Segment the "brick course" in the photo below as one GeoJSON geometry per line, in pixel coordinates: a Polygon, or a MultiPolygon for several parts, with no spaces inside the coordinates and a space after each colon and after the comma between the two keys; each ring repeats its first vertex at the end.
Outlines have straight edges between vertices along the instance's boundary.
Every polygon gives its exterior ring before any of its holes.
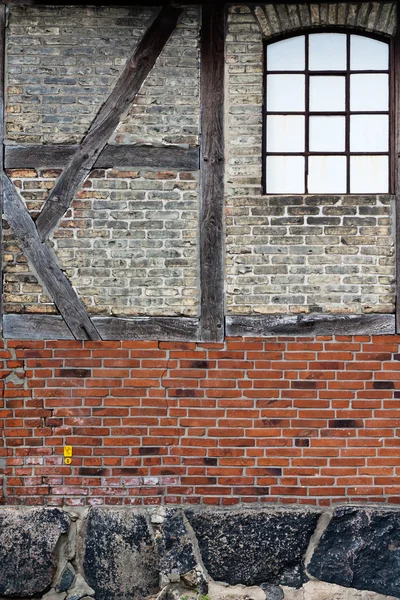
{"type": "Polygon", "coordinates": [[[271,196],[262,196],[263,58],[263,42],[278,35],[301,32],[305,29],[335,25],[344,26],[357,30],[393,35],[396,22],[396,3],[357,3],[340,3],[260,5],[253,9],[245,5],[229,7],[226,52],[227,74],[227,216],[226,260],[227,276],[227,309],[229,314],[308,312],[349,312],[353,313],[394,312],[395,285],[393,221],[390,196],[383,197],[271,196]]]}
{"type": "MultiPolygon", "coordinates": [[[[70,143],[79,142],[113,86],[126,61],[154,16],[155,10],[143,7],[61,7],[43,6],[39,7],[13,6],[9,10],[9,21],[7,41],[7,104],[6,129],[8,142],[33,143],[70,143]]],[[[134,106],[110,141],[116,143],[198,144],[199,131],[199,7],[186,9],[176,29],[139,94],[134,106]]]]}
{"type": "MultiPolygon", "coordinates": [[[[119,170],[115,169],[97,170],[92,171],[51,240],[61,265],[91,314],[128,316],[133,315],[171,315],[198,316],[198,268],[197,264],[198,246],[197,240],[198,218],[198,173],[119,170]]],[[[4,299],[6,312],[40,312],[52,313],[57,311],[31,272],[10,231],[4,230],[4,272],[5,282],[4,299]]],[[[33,216],[38,214],[60,171],[47,169],[39,172],[32,170],[9,170],[8,172],[33,216]]]]}
{"type": "Polygon", "coordinates": [[[1,410],[0,466],[6,461],[3,503],[66,505],[190,503],[223,504],[270,502],[324,505],[340,502],[368,501],[398,504],[400,488],[398,432],[400,428],[400,336],[312,338],[228,339],[225,344],[146,342],[33,342],[9,341],[1,352],[3,402],[1,410]],[[65,443],[74,447],[73,466],[64,465],[62,454],[65,443]]]}

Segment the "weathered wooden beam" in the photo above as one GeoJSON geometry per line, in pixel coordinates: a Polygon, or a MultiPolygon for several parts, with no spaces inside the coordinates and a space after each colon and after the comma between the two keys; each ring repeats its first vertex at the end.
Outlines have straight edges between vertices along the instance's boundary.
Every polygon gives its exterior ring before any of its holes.
{"type": "Polygon", "coordinates": [[[395,224],[396,256],[396,332],[400,334],[400,117],[399,113],[400,107],[400,76],[399,72],[400,66],[400,11],[397,9],[397,25],[396,34],[392,44],[390,56],[390,70],[391,84],[390,86],[392,114],[390,115],[391,123],[390,129],[394,133],[390,137],[390,150],[394,159],[396,160],[392,160],[392,175],[394,184],[395,202],[395,224]]]}
{"type": "Polygon", "coordinates": [[[108,317],[93,317],[93,322],[101,335],[102,339],[109,340],[127,339],[140,340],[179,341],[197,341],[198,337],[198,318],[170,317],[142,317],[130,318],[108,317]]]}
{"type": "Polygon", "coordinates": [[[36,314],[5,314],[3,317],[3,335],[5,339],[38,340],[53,339],[51,340],[66,339],[75,339],[62,317],[56,315],[36,314]]]}
{"type": "Polygon", "coordinates": [[[216,342],[224,340],[224,170],[225,166],[224,153],[224,52],[225,30],[225,9],[216,3],[203,5],[201,37],[201,128],[202,134],[200,170],[201,190],[200,240],[200,278],[201,300],[200,339],[204,341],[216,342]]]}
{"type": "MultiPolygon", "coordinates": [[[[129,318],[107,317],[93,317],[92,320],[103,340],[117,340],[121,339],[171,341],[197,341],[198,319],[193,318],[165,317],[145,317],[129,318]]],[[[55,315],[7,314],[4,318],[4,337],[10,339],[75,339],[61,317],[55,315]]]]}
{"type": "MultiPolygon", "coordinates": [[[[4,167],[4,154],[2,150],[4,142],[4,114],[5,92],[5,38],[6,34],[5,30],[6,26],[6,15],[5,6],[0,6],[0,149],[0,173],[3,173],[4,167]]],[[[0,316],[3,312],[3,280],[1,263],[2,265],[2,252],[0,251],[1,260],[0,261],[0,316]]],[[[0,214],[3,214],[3,186],[2,179],[0,176],[0,214]]],[[[0,218],[0,240],[2,240],[2,222],[0,218]]],[[[1,318],[0,320],[0,334],[1,332],[1,318]]]]}
{"type": "Polygon", "coordinates": [[[87,134],[79,146],[72,160],[57,181],[36,221],[36,227],[42,240],[46,239],[68,209],[76,193],[93,167],[98,157],[122,118],[129,108],[154,65],[175,28],[182,10],[170,6],[161,9],[159,14],[145,33],[123,70],[114,88],[101,108],[91,125],[87,134]]]}
{"type": "MultiPolygon", "coordinates": [[[[106,145],[94,165],[95,168],[134,167],[183,171],[195,171],[199,169],[199,148],[195,147],[185,148],[174,146],[163,146],[159,147],[143,145],[142,146],[122,145],[106,145]]],[[[5,168],[10,169],[33,168],[37,169],[50,168],[65,168],[80,147],[76,145],[9,145],[5,147],[5,168]]]]}
{"type": "Polygon", "coordinates": [[[64,273],[59,266],[56,256],[53,251],[44,243],[40,239],[34,223],[16,189],[6,175],[3,173],[4,201],[4,215],[15,236],[16,240],[23,252],[39,281],[44,287],[53,301],[72,333],[76,339],[90,339],[95,340],[102,339],[87,314],[85,308],[64,273]]]}
{"type": "Polygon", "coordinates": [[[230,316],[226,318],[226,336],[241,336],[245,337],[262,336],[274,336],[278,335],[289,336],[343,335],[386,335],[395,333],[395,315],[387,314],[357,315],[309,314],[311,315],[273,315],[267,316],[263,315],[251,316],[230,316]]]}

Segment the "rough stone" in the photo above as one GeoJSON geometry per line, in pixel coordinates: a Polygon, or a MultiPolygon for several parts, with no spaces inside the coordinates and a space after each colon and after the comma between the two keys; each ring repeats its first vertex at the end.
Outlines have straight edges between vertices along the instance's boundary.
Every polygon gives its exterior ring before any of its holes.
{"type": "Polygon", "coordinates": [[[95,593],[93,589],[90,587],[82,576],[83,575],[77,574],[75,582],[73,586],[69,591],[67,598],[67,600],[81,600],[88,596],[94,596],[95,593]]]}
{"type": "Polygon", "coordinates": [[[362,590],[369,590],[382,594],[400,597],[400,512],[393,510],[380,510],[372,508],[361,509],[354,507],[342,507],[335,510],[334,514],[327,528],[323,534],[308,566],[308,572],[314,577],[320,580],[362,590]]]}
{"type": "Polygon", "coordinates": [[[318,512],[304,510],[288,511],[283,510],[269,511],[234,510],[226,511],[197,511],[189,509],[186,514],[195,532],[204,564],[210,576],[217,581],[222,581],[232,585],[241,584],[252,586],[263,583],[278,584],[285,570],[297,567],[303,572],[303,560],[310,538],[314,531],[319,517],[318,512]]]}
{"type": "Polygon", "coordinates": [[[61,535],[68,531],[70,520],[67,514],[58,509],[33,509],[21,511],[13,509],[3,509],[0,514],[0,595],[9,596],[31,596],[43,593],[49,588],[56,571],[57,566],[56,547],[61,535]]]}
{"type": "Polygon", "coordinates": [[[182,581],[188,588],[196,588],[202,593],[207,593],[207,583],[196,558],[194,546],[187,528],[185,515],[181,510],[168,510],[162,523],[154,524],[156,542],[159,555],[160,575],[162,581],[178,581],[182,576],[182,581]]]}
{"type": "Polygon", "coordinates": [[[60,579],[58,583],[55,587],[56,592],[63,592],[67,591],[71,587],[72,587],[75,582],[76,578],[76,574],[74,569],[71,564],[68,563],[61,574],[60,579]]]}
{"type": "Polygon", "coordinates": [[[158,573],[159,569],[157,555],[144,514],[133,510],[92,508],[89,512],[86,528],[85,547],[83,561],[86,580],[95,591],[96,600],[134,600],[143,598],[159,591],[158,582],[158,573]]]}
{"type": "Polygon", "coordinates": [[[262,584],[261,589],[265,592],[266,596],[266,600],[283,600],[284,596],[284,592],[283,591],[280,587],[276,585],[262,584]]]}

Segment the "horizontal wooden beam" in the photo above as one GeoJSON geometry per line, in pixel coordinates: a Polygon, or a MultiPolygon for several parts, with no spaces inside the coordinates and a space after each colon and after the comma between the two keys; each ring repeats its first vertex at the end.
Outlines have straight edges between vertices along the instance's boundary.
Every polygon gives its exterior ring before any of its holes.
{"type": "Polygon", "coordinates": [[[38,314],[5,314],[3,317],[3,335],[5,339],[35,340],[52,339],[54,340],[75,339],[62,317],[54,315],[38,314]]]}
{"type": "Polygon", "coordinates": [[[114,87],[92,122],[86,135],[80,144],[72,159],[64,170],[51,191],[35,223],[41,240],[45,240],[55,228],[69,207],[75,195],[92,169],[102,151],[121,120],[127,112],[169,39],[175,29],[182,10],[170,6],[162,8],[157,16],[148,28],[132,53],[121,73],[114,87]]]}
{"type": "MultiPolygon", "coordinates": [[[[167,6],[171,5],[179,7],[190,6],[195,5],[210,4],[209,0],[205,2],[201,0],[145,0],[131,0],[131,2],[108,2],[105,0],[0,0],[0,4],[3,3],[9,5],[74,5],[114,6],[132,6],[136,5],[141,6],[167,6]]],[[[227,2],[218,2],[218,4],[224,5],[243,5],[244,3],[250,5],[260,4],[260,0],[249,0],[245,2],[242,0],[236,0],[227,2]]],[[[287,0],[274,0],[273,4],[287,4],[287,0]]],[[[297,0],[296,3],[303,4],[307,3],[311,0],[297,0]]],[[[364,2],[366,0],[351,0],[358,3],[364,2]]],[[[383,0],[384,2],[390,0],[383,0]]]]}
{"type": "Polygon", "coordinates": [[[150,339],[161,341],[197,341],[198,337],[198,318],[170,317],[138,317],[134,318],[104,317],[94,317],[93,322],[100,333],[103,339],[110,340],[122,339],[143,340],[150,339]]]}
{"type": "MultiPolygon", "coordinates": [[[[263,316],[234,316],[226,318],[227,335],[233,337],[297,336],[336,335],[391,335],[395,333],[395,316],[382,314],[364,315],[315,315],[303,315],[298,317],[289,315],[263,316]]],[[[92,317],[92,321],[103,340],[130,340],[189,341],[199,341],[199,322],[197,318],[174,317],[135,317],[131,318],[109,317],[92,317]]],[[[75,339],[61,317],[55,315],[35,314],[5,314],[3,318],[4,338],[9,339],[75,339]]]]}
{"type": "Polygon", "coordinates": [[[313,314],[295,316],[293,315],[233,316],[226,317],[226,336],[241,337],[274,336],[278,335],[289,336],[343,335],[386,335],[395,333],[395,315],[387,314],[355,315],[313,314]]]}
{"type": "MultiPolygon", "coordinates": [[[[126,167],[174,170],[179,171],[195,171],[199,169],[199,148],[195,147],[185,148],[174,146],[163,146],[159,147],[144,145],[140,146],[134,145],[124,145],[107,145],[102,152],[95,163],[95,168],[111,168],[126,167]]],[[[65,168],[78,149],[77,145],[7,145],[5,149],[5,169],[22,169],[29,168],[40,169],[65,168]]]]}
{"type": "MultiPolygon", "coordinates": [[[[130,340],[187,341],[196,341],[198,337],[198,319],[194,318],[174,317],[142,317],[130,318],[108,317],[93,317],[92,321],[103,340],[130,340]]],[[[62,318],[55,315],[7,314],[3,316],[4,337],[10,339],[75,339],[72,335],[62,318]]]]}

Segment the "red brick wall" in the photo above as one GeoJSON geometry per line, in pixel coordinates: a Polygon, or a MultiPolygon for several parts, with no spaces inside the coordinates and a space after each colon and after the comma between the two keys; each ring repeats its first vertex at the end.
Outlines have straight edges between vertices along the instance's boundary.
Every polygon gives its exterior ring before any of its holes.
{"type": "Polygon", "coordinates": [[[399,349],[400,337],[343,337],[230,339],[224,344],[167,343],[163,342],[86,342],[54,341],[38,342],[8,341],[1,352],[3,398],[0,410],[0,468],[5,466],[2,502],[6,504],[37,504],[62,505],[190,503],[225,504],[264,502],[299,503],[323,505],[346,501],[399,502],[400,482],[400,359],[399,349]],[[73,466],[64,465],[63,445],[73,445],[73,466]]]}

